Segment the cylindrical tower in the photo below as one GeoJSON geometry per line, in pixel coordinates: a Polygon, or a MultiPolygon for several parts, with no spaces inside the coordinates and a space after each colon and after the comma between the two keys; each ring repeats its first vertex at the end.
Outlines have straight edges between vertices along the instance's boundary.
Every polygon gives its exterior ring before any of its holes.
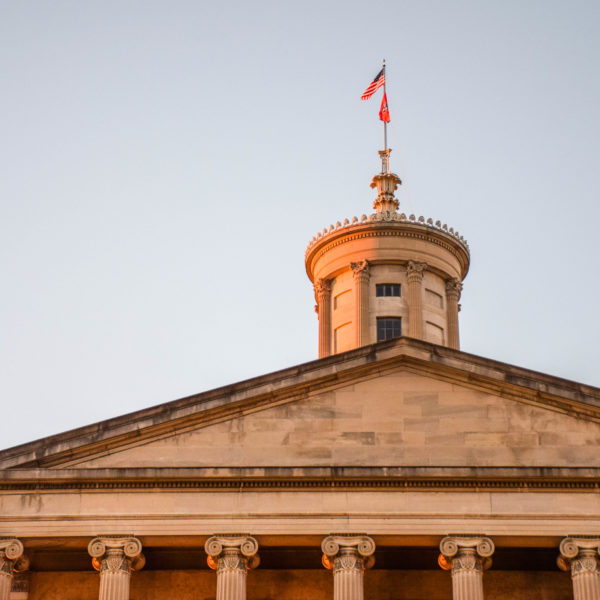
{"type": "Polygon", "coordinates": [[[379,152],[382,160],[382,172],[372,178],[371,187],[377,189],[378,195],[374,202],[375,213],[337,223],[317,234],[308,245],[305,258],[306,271],[315,288],[316,307],[319,320],[319,358],[403,335],[454,348],[459,348],[458,322],[459,300],[463,281],[468,271],[470,258],[468,245],[461,235],[438,221],[398,213],[399,204],[393,193],[401,183],[398,176],[388,171],[389,150],[379,152]]]}

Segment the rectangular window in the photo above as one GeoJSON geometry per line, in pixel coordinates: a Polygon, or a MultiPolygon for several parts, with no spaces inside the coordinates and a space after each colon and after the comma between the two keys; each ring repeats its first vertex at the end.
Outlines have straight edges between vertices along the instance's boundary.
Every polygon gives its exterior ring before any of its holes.
{"type": "Polygon", "coordinates": [[[396,338],[401,336],[401,317],[377,317],[377,341],[382,341],[396,338]]]}
{"type": "Polygon", "coordinates": [[[382,283],[384,284],[376,284],[376,296],[379,297],[395,296],[397,297],[401,296],[401,288],[400,284],[382,283]]]}

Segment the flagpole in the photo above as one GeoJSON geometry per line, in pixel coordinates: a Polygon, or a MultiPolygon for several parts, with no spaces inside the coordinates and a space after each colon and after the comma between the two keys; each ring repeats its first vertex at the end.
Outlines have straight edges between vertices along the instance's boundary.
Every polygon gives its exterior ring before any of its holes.
{"type": "MultiPolygon", "coordinates": [[[[383,73],[384,81],[383,88],[384,96],[387,97],[386,92],[386,62],[384,58],[383,61],[383,73]]],[[[383,120],[384,130],[384,150],[387,151],[387,121],[383,120]]]]}

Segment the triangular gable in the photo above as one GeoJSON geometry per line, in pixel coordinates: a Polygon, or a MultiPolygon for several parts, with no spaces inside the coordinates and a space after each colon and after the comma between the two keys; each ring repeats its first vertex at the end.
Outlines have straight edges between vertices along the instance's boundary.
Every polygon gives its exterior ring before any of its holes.
{"type": "Polygon", "coordinates": [[[597,465],[592,447],[600,441],[600,390],[407,338],[385,342],[142,411],[0,452],[0,468],[60,467],[224,466],[357,465],[597,465]]]}
{"type": "Polygon", "coordinates": [[[83,468],[217,467],[370,466],[551,466],[599,466],[600,425],[544,408],[522,403],[403,370],[381,376],[245,415],[88,460],[72,462],[61,466],[83,468]]]}

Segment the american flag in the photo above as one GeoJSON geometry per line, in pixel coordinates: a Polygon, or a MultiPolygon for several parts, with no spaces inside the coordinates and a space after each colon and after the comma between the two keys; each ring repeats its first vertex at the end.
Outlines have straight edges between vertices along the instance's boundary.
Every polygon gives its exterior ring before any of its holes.
{"type": "Polygon", "coordinates": [[[376,76],[367,88],[361,97],[361,100],[366,100],[370,98],[374,94],[377,89],[385,84],[385,72],[383,68],[376,76]]]}

